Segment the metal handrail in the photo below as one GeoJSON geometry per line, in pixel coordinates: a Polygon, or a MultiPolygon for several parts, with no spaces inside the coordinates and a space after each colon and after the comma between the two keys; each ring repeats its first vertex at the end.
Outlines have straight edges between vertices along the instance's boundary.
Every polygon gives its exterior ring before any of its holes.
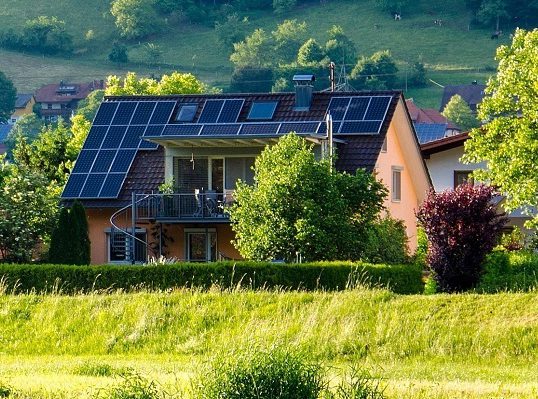
{"type": "Polygon", "coordinates": [[[138,220],[177,219],[203,219],[228,218],[225,209],[229,202],[226,199],[226,193],[208,192],[198,192],[200,193],[188,194],[179,193],[171,194],[152,194],[137,195],[136,204],[136,216],[138,220]]]}

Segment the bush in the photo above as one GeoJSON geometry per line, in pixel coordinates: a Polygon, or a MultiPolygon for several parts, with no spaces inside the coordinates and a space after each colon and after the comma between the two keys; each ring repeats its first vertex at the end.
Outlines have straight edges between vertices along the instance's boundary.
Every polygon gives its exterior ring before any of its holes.
{"type": "Polygon", "coordinates": [[[408,247],[408,239],[403,221],[387,216],[375,222],[372,226],[367,237],[368,241],[364,257],[367,261],[375,263],[390,263],[388,264],[404,263],[409,260],[408,247]]]}
{"type": "Polygon", "coordinates": [[[470,184],[462,184],[454,190],[447,190],[440,193],[430,192],[417,213],[417,217],[428,237],[429,243],[427,262],[440,291],[445,292],[454,292],[467,290],[476,287],[483,271],[483,263],[487,254],[493,249],[502,231],[506,218],[497,214],[496,207],[492,201],[494,194],[493,188],[482,185],[474,186],[470,184]]]}
{"type": "Polygon", "coordinates": [[[340,382],[333,391],[329,391],[325,397],[327,399],[385,399],[384,390],[380,386],[379,380],[375,378],[368,372],[352,365],[348,373],[344,375],[340,382]]]}
{"type": "Polygon", "coordinates": [[[502,291],[528,291],[538,289],[538,254],[524,251],[516,252],[495,251],[487,257],[484,267],[484,273],[477,288],[478,292],[492,293],[502,291]]]}
{"type": "Polygon", "coordinates": [[[180,287],[195,287],[207,289],[216,284],[223,289],[232,289],[239,287],[254,289],[281,287],[285,289],[295,289],[312,290],[320,289],[331,290],[341,290],[353,287],[358,284],[368,287],[387,288],[396,293],[411,294],[423,292],[422,267],[414,265],[375,265],[363,263],[339,262],[324,262],[305,264],[278,264],[266,262],[218,262],[205,264],[195,263],[181,263],[169,265],[143,266],[122,266],[112,265],[90,266],[60,265],[28,265],[0,264],[0,278],[3,282],[6,291],[27,292],[34,290],[40,292],[58,289],[67,294],[83,291],[115,289],[135,290],[142,287],[152,290],[163,290],[180,287]]]}
{"type": "Polygon", "coordinates": [[[244,348],[216,358],[209,370],[201,373],[193,385],[193,398],[198,399],[257,399],[262,398],[281,399],[317,399],[325,388],[321,373],[320,366],[307,361],[306,356],[299,352],[287,351],[281,348],[274,348],[266,350],[255,347],[245,350],[244,348]]]}
{"type": "Polygon", "coordinates": [[[108,58],[111,62],[120,63],[125,63],[129,61],[128,57],[127,48],[126,46],[120,43],[114,41],[113,46],[113,47],[111,51],[108,56],[108,58]]]}

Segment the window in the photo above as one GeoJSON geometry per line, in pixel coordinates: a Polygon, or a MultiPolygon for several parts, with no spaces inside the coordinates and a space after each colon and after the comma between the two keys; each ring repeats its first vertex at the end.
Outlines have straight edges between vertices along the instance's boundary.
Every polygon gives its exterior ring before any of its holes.
{"type": "Polygon", "coordinates": [[[248,117],[249,120],[268,120],[272,119],[277,106],[278,102],[274,101],[267,102],[254,102],[252,103],[248,117]]]}
{"type": "Polygon", "coordinates": [[[226,159],[226,189],[233,190],[236,188],[236,182],[240,179],[248,184],[252,184],[254,181],[254,172],[252,168],[255,162],[255,157],[231,157],[226,159]]]}
{"type": "MultiPolygon", "coordinates": [[[[116,230],[108,229],[106,233],[107,237],[108,257],[108,261],[111,263],[131,263],[132,246],[133,242],[132,237],[125,234],[124,232],[116,230]]],[[[142,263],[147,261],[147,246],[141,242],[146,242],[146,233],[145,229],[137,229],[135,234],[138,240],[135,241],[134,256],[135,262],[142,263]]]]}
{"type": "Polygon", "coordinates": [[[216,261],[217,257],[217,235],[215,229],[185,229],[185,252],[186,250],[185,256],[187,261],[198,262],[203,262],[216,261]]]}
{"type": "Polygon", "coordinates": [[[473,172],[468,170],[466,171],[454,171],[454,188],[455,188],[460,185],[469,182],[467,183],[473,184],[474,182],[472,178],[470,178],[470,174],[473,172]]]}
{"type": "Polygon", "coordinates": [[[392,201],[397,202],[401,201],[401,176],[402,168],[400,167],[392,167],[392,201]]]}
{"type": "Polygon", "coordinates": [[[193,121],[194,118],[198,107],[198,104],[185,104],[181,106],[180,107],[177,113],[176,118],[175,120],[179,122],[189,122],[193,121]]]}

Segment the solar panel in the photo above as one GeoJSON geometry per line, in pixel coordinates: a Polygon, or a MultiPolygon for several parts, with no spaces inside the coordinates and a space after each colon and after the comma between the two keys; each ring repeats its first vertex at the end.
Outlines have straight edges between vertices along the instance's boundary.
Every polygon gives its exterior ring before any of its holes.
{"type": "Polygon", "coordinates": [[[136,102],[121,102],[118,107],[111,124],[114,125],[128,125],[132,117],[137,104],[136,102]]]}
{"type": "Polygon", "coordinates": [[[80,194],[80,198],[97,198],[98,196],[106,176],[106,174],[89,174],[88,177],[80,194]]]}
{"type": "Polygon", "coordinates": [[[226,100],[217,121],[219,123],[234,123],[237,121],[240,112],[244,103],[244,99],[232,99],[230,100],[226,100]]]}
{"type": "Polygon", "coordinates": [[[444,123],[440,124],[418,123],[414,125],[417,136],[420,144],[424,144],[433,141],[441,139],[445,137],[447,124],[444,123]]]}
{"type": "Polygon", "coordinates": [[[64,198],[75,198],[79,197],[80,192],[85,182],[88,175],[86,174],[78,174],[72,173],[69,177],[68,181],[63,191],[62,196],[64,198]]]}
{"type": "Polygon", "coordinates": [[[107,132],[108,128],[107,126],[92,126],[85,141],[83,148],[86,149],[99,149],[107,132]]]}
{"type": "MultiPolygon", "coordinates": [[[[324,135],[328,134],[327,133],[327,126],[325,122],[321,122],[317,134],[324,135]]],[[[337,132],[338,132],[339,128],[340,128],[341,122],[333,122],[333,134],[337,132]]]]}
{"type": "Polygon", "coordinates": [[[216,123],[224,103],[224,100],[206,100],[204,107],[200,116],[197,123],[216,123]]]}
{"type": "Polygon", "coordinates": [[[268,120],[272,119],[278,103],[277,101],[261,101],[259,102],[253,102],[250,109],[247,119],[252,120],[268,120]]]}
{"type": "Polygon", "coordinates": [[[140,141],[140,137],[144,134],[145,128],[144,126],[129,126],[125,134],[121,143],[120,148],[138,148],[140,141]]]}
{"type": "Polygon", "coordinates": [[[332,97],[328,107],[327,112],[331,114],[333,120],[342,120],[344,117],[346,111],[351,99],[350,97],[332,97]]]}
{"type": "Polygon", "coordinates": [[[151,137],[161,136],[162,132],[165,127],[164,125],[149,125],[148,127],[147,125],[145,132],[144,131],[144,136],[151,137]]]}
{"type": "Polygon", "coordinates": [[[116,102],[103,102],[100,106],[93,121],[93,125],[106,125],[110,124],[116,110],[118,103],[116,102]]]}
{"type": "Polygon", "coordinates": [[[368,109],[364,118],[366,120],[383,120],[387,111],[388,106],[390,103],[391,97],[383,96],[384,97],[377,96],[379,97],[372,97],[369,105],[368,109]]]}
{"type": "Polygon", "coordinates": [[[91,169],[91,173],[103,173],[108,171],[113,160],[116,155],[117,150],[100,150],[91,169]]]}
{"type": "Polygon", "coordinates": [[[153,125],[166,124],[169,122],[171,114],[176,104],[176,101],[166,101],[162,102],[158,102],[156,106],[152,116],[149,123],[153,125]]]}
{"type": "Polygon", "coordinates": [[[158,148],[158,145],[145,140],[142,140],[140,144],[139,149],[148,150],[154,150],[158,148]]]}
{"type": "Polygon", "coordinates": [[[240,124],[218,124],[216,125],[204,125],[202,130],[201,135],[237,135],[241,126],[240,124]]]}
{"type": "Polygon", "coordinates": [[[304,134],[305,133],[316,133],[318,128],[319,122],[294,122],[292,123],[282,123],[280,128],[278,132],[280,134],[286,134],[290,132],[300,133],[304,134]]]}
{"type": "Polygon", "coordinates": [[[345,116],[345,120],[363,120],[369,103],[370,101],[370,97],[355,97],[357,98],[352,98],[346,113],[345,116]]]}
{"type": "Polygon", "coordinates": [[[239,134],[242,135],[270,135],[275,134],[276,136],[280,124],[276,123],[254,123],[250,124],[243,124],[241,130],[239,134]]]}
{"type": "Polygon", "coordinates": [[[111,173],[117,172],[118,173],[127,173],[136,154],[137,150],[135,149],[129,149],[125,150],[119,150],[110,169],[111,173]]]}
{"type": "Polygon", "coordinates": [[[199,134],[202,127],[202,125],[190,124],[191,125],[184,124],[186,125],[167,125],[164,130],[162,134],[164,136],[183,136],[185,135],[190,136],[199,134]]]}
{"type": "Polygon", "coordinates": [[[110,149],[115,149],[119,148],[120,144],[121,143],[126,132],[127,128],[126,126],[111,126],[108,130],[107,134],[102,144],[101,148],[110,149]]]}
{"type": "Polygon", "coordinates": [[[147,124],[155,108],[156,102],[152,101],[140,101],[138,105],[131,121],[131,125],[143,125],[147,124]]]}
{"type": "Polygon", "coordinates": [[[87,150],[83,149],[79,154],[74,167],[72,173],[88,173],[90,170],[98,152],[97,150],[87,150]]]}
{"type": "Polygon", "coordinates": [[[107,175],[99,195],[100,198],[117,198],[122,186],[123,182],[125,178],[125,174],[121,173],[111,173],[107,175]]]}
{"type": "Polygon", "coordinates": [[[376,135],[379,131],[382,121],[344,121],[339,132],[341,134],[370,134],[375,133],[376,135]]]}

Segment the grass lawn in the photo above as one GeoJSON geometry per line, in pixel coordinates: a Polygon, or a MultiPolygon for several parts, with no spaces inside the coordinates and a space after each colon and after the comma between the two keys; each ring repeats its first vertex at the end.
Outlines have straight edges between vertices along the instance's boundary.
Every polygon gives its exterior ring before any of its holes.
{"type": "Polygon", "coordinates": [[[385,384],[387,398],[535,398],[538,392],[538,294],[400,296],[385,291],[365,290],[325,293],[239,291],[233,292],[183,290],[170,293],[150,293],[64,296],[54,295],[0,295],[0,384],[7,384],[31,398],[81,397],[90,396],[99,388],[119,381],[110,372],[103,376],[88,375],[87,366],[117,370],[131,368],[171,390],[188,387],[190,378],[214,355],[255,342],[265,345],[278,344],[301,348],[313,359],[329,367],[329,374],[337,375],[336,369],[358,364],[367,368],[385,384]]]}

